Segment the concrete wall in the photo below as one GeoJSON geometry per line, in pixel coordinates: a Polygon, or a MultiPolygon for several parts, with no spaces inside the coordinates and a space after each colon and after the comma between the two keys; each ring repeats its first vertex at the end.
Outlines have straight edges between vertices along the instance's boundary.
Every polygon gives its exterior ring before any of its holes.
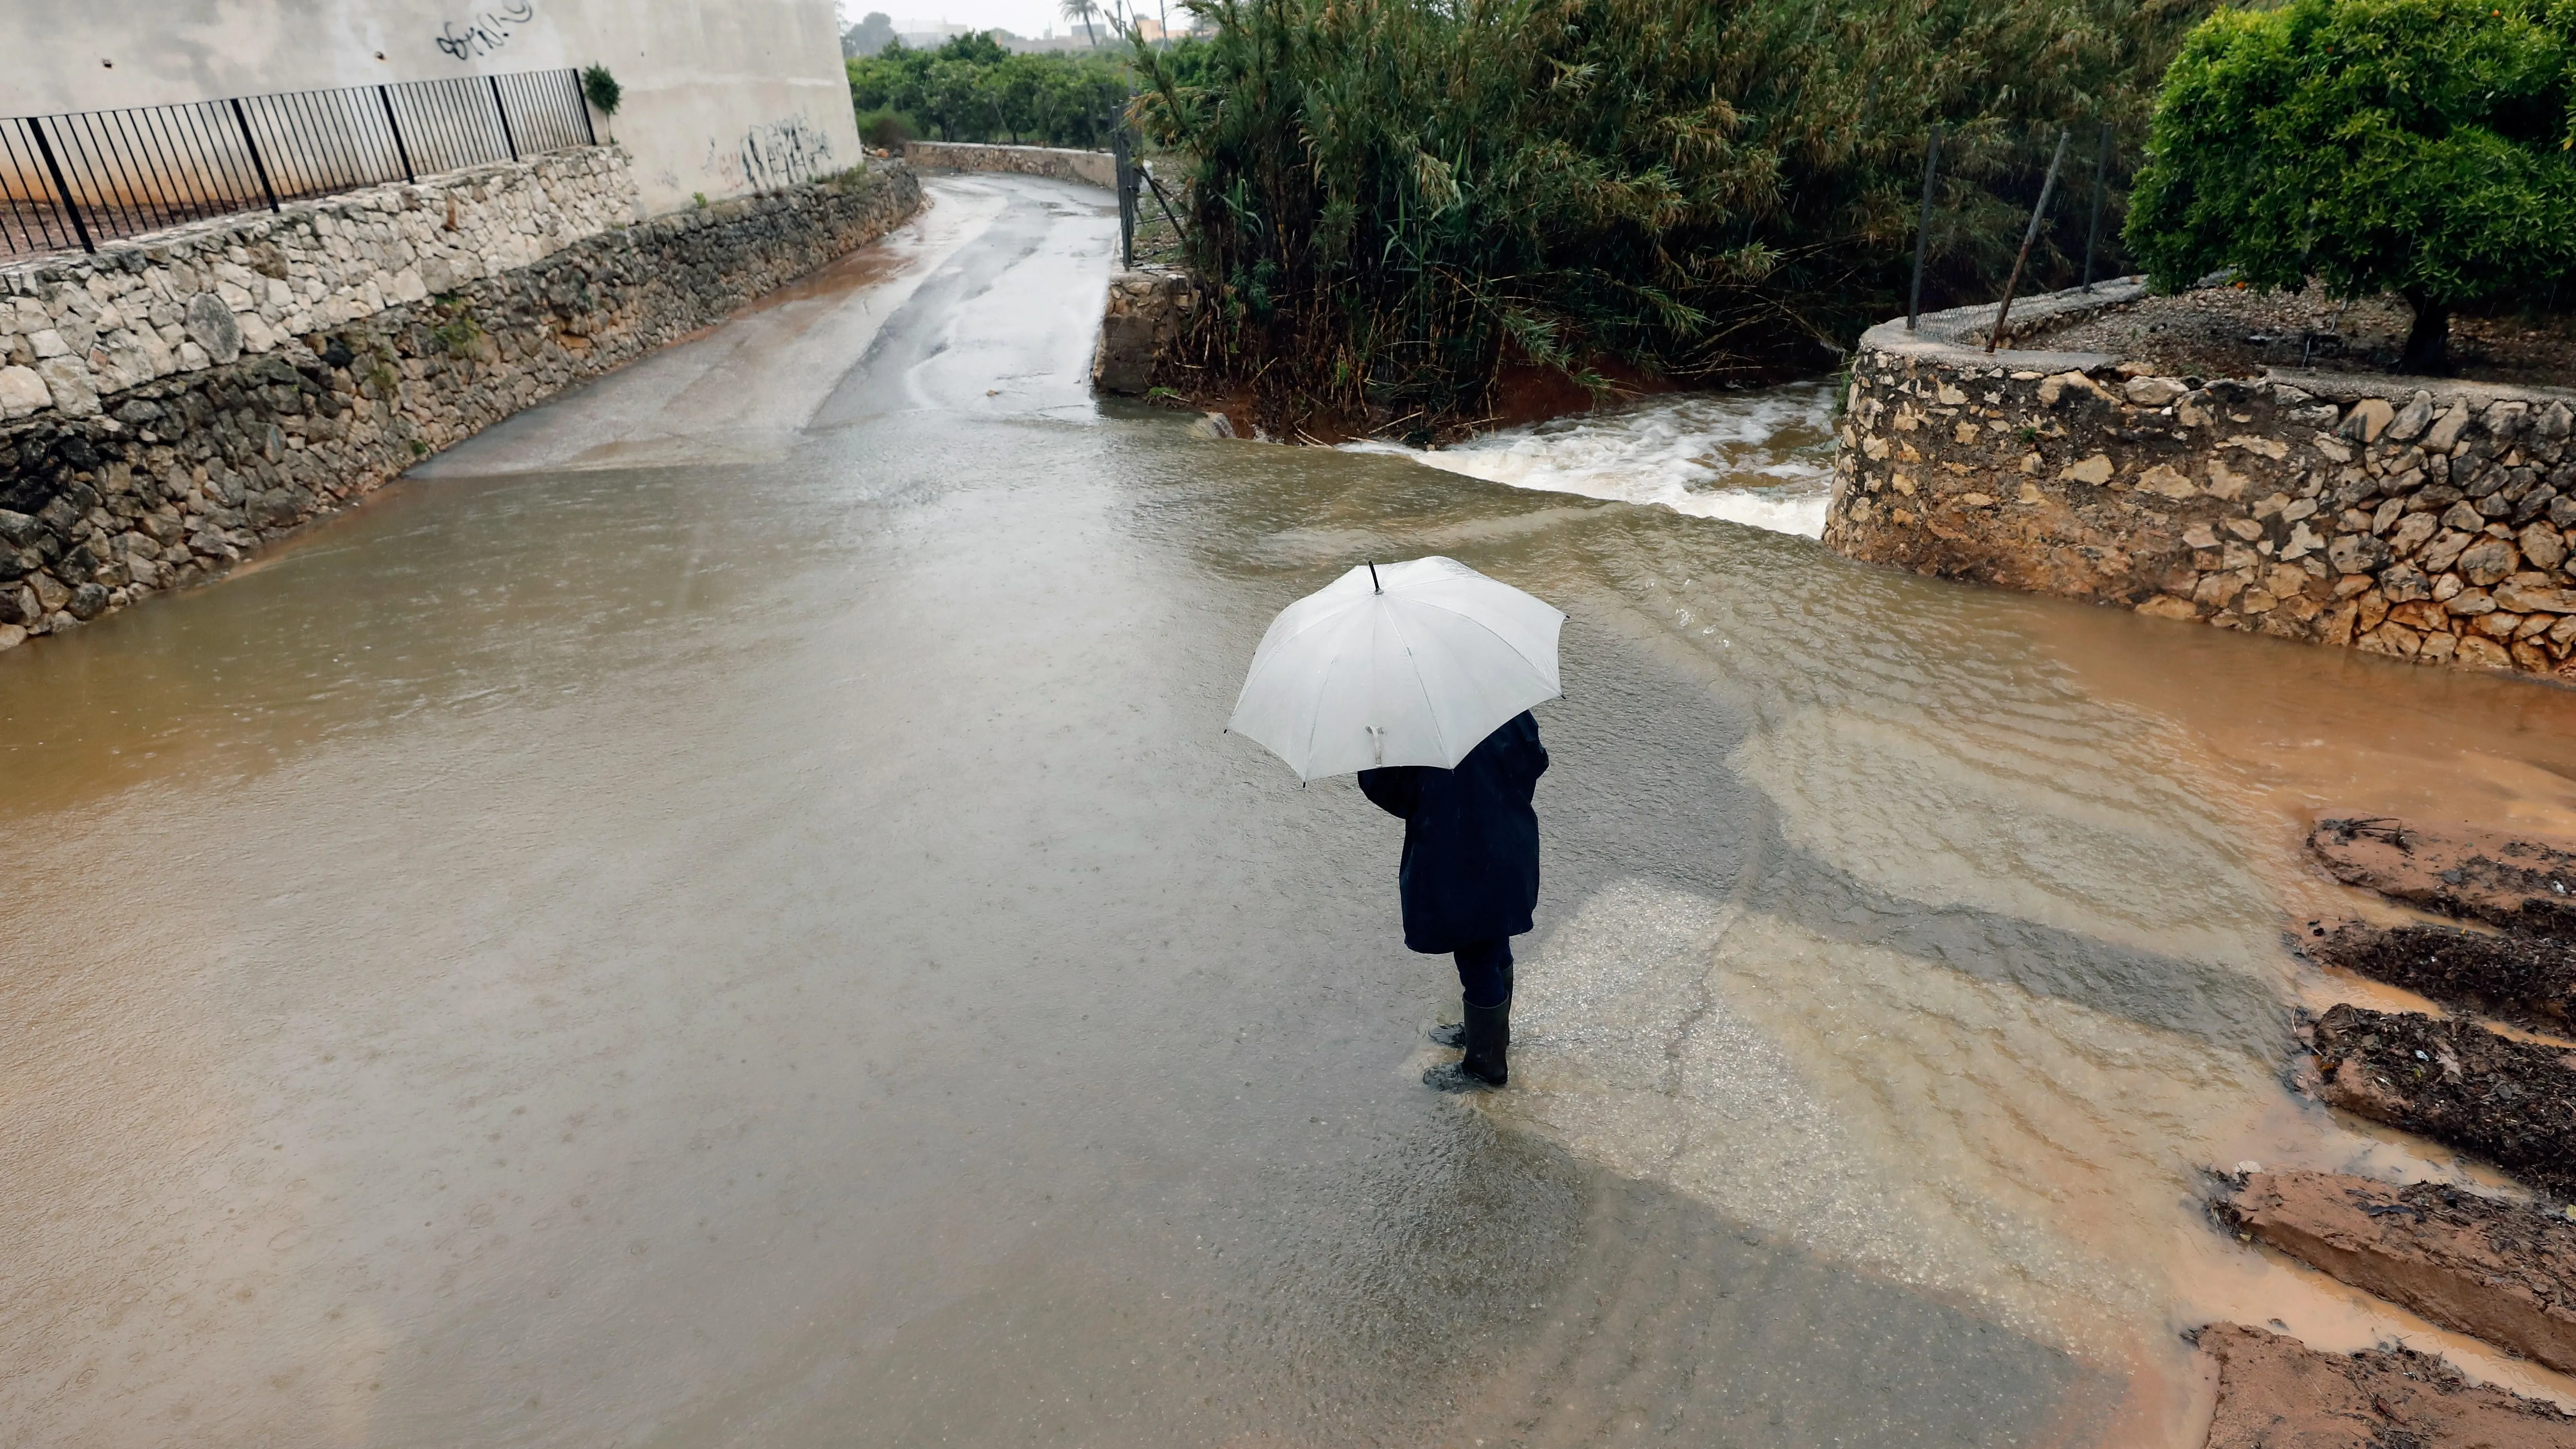
{"type": "MultiPolygon", "coordinates": [[[[176,240],[0,273],[10,310],[89,329],[94,355],[108,336],[170,329],[183,365],[92,395],[49,396],[0,425],[0,649],[71,628],[154,593],[211,577],[300,523],[351,504],[421,460],[528,406],[721,319],[745,302],[880,236],[920,207],[919,182],[900,164],[574,236],[541,224],[589,199],[630,194],[618,152],[607,150],[357,192],[276,216],[260,212],[205,225],[176,240]],[[467,268],[476,252],[532,258],[517,266],[467,268]],[[433,269],[447,289],[427,292],[433,269]]],[[[22,393],[43,374],[13,365],[0,378],[22,393]]]]}
{"type": "MultiPolygon", "coordinates": [[[[1915,335],[1893,322],[1869,331],[1854,358],[1824,542],[1847,555],[1917,571],[2132,607],[2144,613],[2398,657],[2576,679],[2576,393],[2377,376],[2276,372],[2265,379],[2180,379],[2104,354],[1979,349],[1992,307],[1926,316],[1915,335]]],[[[2137,294],[2123,289],[2032,300],[2031,327],[2137,294]]]]}
{"type": "Polygon", "coordinates": [[[696,192],[717,199],[812,179],[861,161],[831,0],[78,0],[0,0],[0,113],[21,114],[100,109],[283,91],[604,64],[622,84],[625,100],[610,128],[632,155],[640,202],[646,214],[688,205],[696,192]]]}
{"type": "Polygon", "coordinates": [[[1115,161],[1110,152],[988,144],[913,141],[905,144],[905,158],[919,168],[1026,174],[1115,188],[1115,161]]]}

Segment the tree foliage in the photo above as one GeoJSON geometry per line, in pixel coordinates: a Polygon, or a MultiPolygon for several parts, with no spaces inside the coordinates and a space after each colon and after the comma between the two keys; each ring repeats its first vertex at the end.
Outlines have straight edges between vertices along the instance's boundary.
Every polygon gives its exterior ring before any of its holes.
{"type": "Polygon", "coordinates": [[[2312,278],[2340,298],[2399,292],[2418,312],[2402,368],[2440,371],[2449,310],[2552,287],[2576,268],[2576,70],[2576,3],[2529,4],[2521,0],[2296,0],[2274,12],[2223,11],[2190,36],[2166,78],[2153,125],[2154,162],[2140,177],[2127,235],[2158,287],[2176,288],[2223,267],[2254,286],[2295,289],[2312,278]]]}
{"type": "Polygon", "coordinates": [[[1130,76],[1123,58],[1101,55],[1008,52],[986,32],[960,35],[933,50],[912,49],[896,42],[877,55],[850,59],[845,63],[862,130],[880,136],[934,134],[940,139],[1097,148],[1105,146],[1112,119],[1126,103],[1130,76]]]}
{"type": "Polygon", "coordinates": [[[842,48],[845,57],[875,56],[896,42],[896,34],[890,17],[882,11],[871,11],[843,33],[842,48]]]}
{"type": "Polygon", "coordinates": [[[1990,275],[2011,254],[2029,199],[1997,182],[2029,174],[2028,152],[2054,143],[2056,124],[2143,120],[2148,89],[2205,0],[1298,0],[1193,0],[1216,32],[1192,77],[1142,45],[1135,62],[1151,87],[1139,110],[1152,139],[1187,158],[1190,258],[1222,291],[1187,344],[1208,381],[1255,379],[1275,409],[1356,414],[1399,432],[1431,431],[1485,415],[1499,368],[1520,358],[1586,378],[1596,358],[1698,380],[1813,367],[1896,304],[1911,255],[1923,144],[1933,119],[1950,123],[1940,251],[1954,268],[1990,275]]]}

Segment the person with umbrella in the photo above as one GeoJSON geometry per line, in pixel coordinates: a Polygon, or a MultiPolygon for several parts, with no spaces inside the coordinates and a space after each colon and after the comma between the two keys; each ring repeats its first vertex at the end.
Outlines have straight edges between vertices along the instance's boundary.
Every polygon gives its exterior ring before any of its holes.
{"type": "Polygon", "coordinates": [[[1453,954],[1460,976],[1464,1022],[1434,1031],[1433,1040],[1465,1049],[1460,1061],[1427,1070],[1425,1084],[1451,1092],[1500,1088],[1508,1083],[1509,1014],[1513,979],[1509,937],[1530,931],[1540,875],[1534,787],[1550,763],[1529,707],[1559,694],[1557,639],[1564,615],[1550,605],[1451,560],[1436,557],[1383,567],[1366,564],[1281,612],[1261,641],[1229,728],[1271,748],[1306,780],[1352,770],[1368,799],[1407,822],[1398,879],[1406,944],[1416,952],[1453,954]]]}
{"type": "Polygon", "coordinates": [[[1434,1030],[1433,1041],[1465,1049],[1461,1061],[1426,1071],[1425,1084],[1451,1092],[1504,1087],[1508,1080],[1509,1015],[1513,981],[1510,937],[1530,931],[1539,882],[1539,837],[1533,802],[1535,784],[1550,762],[1532,715],[1526,710],[1485,737],[1453,769],[1397,765],[1357,772],[1357,784],[1372,802],[1406,822],[1398,882],[1406,946],[1415,952],[1453,954],[1462,989],[1463,1024],[1434,1030]]]}

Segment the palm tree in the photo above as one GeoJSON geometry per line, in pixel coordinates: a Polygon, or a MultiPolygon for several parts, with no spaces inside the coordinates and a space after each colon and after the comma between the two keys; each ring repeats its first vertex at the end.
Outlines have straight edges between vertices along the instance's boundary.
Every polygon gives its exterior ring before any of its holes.
{"type": "Polygon", "coordinates": [[[1091,45],[1097,47],[1096,31],[1092,27],[1092,17],[1100,11],[1096,0],[1062,0],[1061,15],[1070,20],[1079,20],[1084,26],[1091,45]]]}

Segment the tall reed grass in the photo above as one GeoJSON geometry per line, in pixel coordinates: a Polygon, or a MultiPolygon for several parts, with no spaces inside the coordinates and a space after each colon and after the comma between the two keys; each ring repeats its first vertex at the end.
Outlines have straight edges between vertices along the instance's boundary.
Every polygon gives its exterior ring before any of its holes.
{"type": "Polygon", "coordinates": [[[1527,363],[1599,387],[1611,363],[1697,384],[1823,370],[1866,324],[1902,309],[1927,127],[1948,123],[1933,296],[1967,293],[2007,265],[2056,126],[2114,123],[2140,134],[2158,75],[2209,0],[1193,0],[1217,33],[1186,76],[1139,45],[1140,123],[1182,162],[1189,260],[1219,291],[1175,356],[1176,383],[1202,394],[1248,387],[1274,427],[1318,419],[1369,431],[1435,436],[1489,417],[1506,367],[1527,363]]]}

